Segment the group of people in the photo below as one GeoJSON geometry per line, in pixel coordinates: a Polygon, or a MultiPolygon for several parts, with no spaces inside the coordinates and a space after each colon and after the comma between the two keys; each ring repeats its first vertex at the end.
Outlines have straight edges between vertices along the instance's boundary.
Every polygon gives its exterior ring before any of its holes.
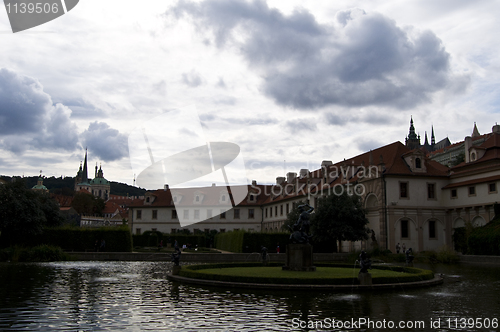
{"type": "Polygon", "coordinates": [[[406,247],[404,242],[401,247],[400,243],[397,243],[396,248],[396,253],[398,253],[399,255],[400,251],[403,253],[407,252],[406,251],[406,247]]]}

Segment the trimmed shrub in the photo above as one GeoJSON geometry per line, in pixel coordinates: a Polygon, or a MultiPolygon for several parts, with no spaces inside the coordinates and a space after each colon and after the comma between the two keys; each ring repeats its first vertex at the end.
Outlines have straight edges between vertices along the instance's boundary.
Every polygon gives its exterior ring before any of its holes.
{"type": "Polygon", "coordinates": [[[48,245],[39,245],[41,246],[30,247],[32,248],[17,246],[11,247],[4,249],[0,251],[0,256],[2,261],[23,262],[40,262],[61,261],[65,261],[70,260],[70,256],[67,254],[59,247],[48,245]]]}

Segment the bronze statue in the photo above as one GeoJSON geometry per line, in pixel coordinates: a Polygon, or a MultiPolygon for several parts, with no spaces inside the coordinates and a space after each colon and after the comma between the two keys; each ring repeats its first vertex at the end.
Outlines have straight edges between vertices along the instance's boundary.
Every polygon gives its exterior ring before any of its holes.
{"type": "Polygon", "coordinates": [[[297,207],[300,213],[299,218],[292,228],[292,233],[289,239],[294,243],[308,243],[311,236],[309,235],[310,223],[310,213],[315,209],[308,204],[304,204],[297,207]],[[308,209],[306,210],[306,206],[308,209]]]}
{"type": "Polygon", "coordinates": [[[175,266],[179,266],[179,264],[181,252],[178,246],[177,247],[176,245],[175,250],[171,257],[172,257],[172,263],[173,261],[175,266]]]}
{"type": "Polygon", "coordinates": [[[365,273],[369,272],[366,270],[371,269],[371,265],[372,263],[367,254],[365,251],[362,251],[360,255],[359,254],[359,259],[360,269],[359,273],[365,273]]]}
{"type": "Polygon", "coordinates": [[[406,250],[405,255],[406,253],[406,262],[407,264],[411,264],[413,262],[414,256],[413,257],[412,253],[413,255],[412,248],[408,248],[410,249],[406,250]]]}

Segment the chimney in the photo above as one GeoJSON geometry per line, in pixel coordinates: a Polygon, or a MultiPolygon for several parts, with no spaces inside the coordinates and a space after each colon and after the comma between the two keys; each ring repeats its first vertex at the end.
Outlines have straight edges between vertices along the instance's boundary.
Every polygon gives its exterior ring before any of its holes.
{"type": "Polygon", "coordinates": [[[300,178],[304,178],[309,176],[309,170],[307,169],[301,169],[299,175],[300,173],[300,178]]]}
{"type": "Polygon", "coordinates": [[[257,185],[257,184],[256,180],[252,180],[252,187],[256,187],[257,185]]]}
{"type": "Polygon", "coordinates": [[[287,183],[291,183],[296,179],[297,173],[292,172],[288,172],[290,173],[287,173],[287,183]]]}
{"type": "Polygon", "coordinates": [[[472,139],[470,136],[466,136],[464,140],[464,144],[465,162],[468,163],[470,162],[470,159],[469,150],[472,146],[472,139]]]}
{"type": "Polygon", "coordinates": [[[212,183],[212,187],[216,187],[216,183],[212,183]]]}
{"type": "Polygon", "coordinates": [[[168,183],[167,185],[166,183],[164,186],[164,191],[168,191],[169,187],[168,183]]]}
{"type": "Polygon", "coordinates": [[[277,185],[281,185],[285,180],[285,177],[277,177],[276,179],[276,183],[277,185]]]}

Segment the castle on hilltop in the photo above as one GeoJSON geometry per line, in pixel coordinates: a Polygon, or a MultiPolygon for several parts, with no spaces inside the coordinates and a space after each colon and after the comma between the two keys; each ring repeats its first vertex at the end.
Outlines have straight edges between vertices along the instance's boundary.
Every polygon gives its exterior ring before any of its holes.
{"type": "Polygon", "coordinates": [[[94,179],[89,181],[88,175],[87,158],[87,151],[86,149],[84,163],[80,165],[79,169],[75,178],[75,192],[87,192],[97,197],[107,200],[110,196],[110,182],[103,177],[102,165],[98,170],[97,162],[95,168],[95,174],[94,179]]]}

